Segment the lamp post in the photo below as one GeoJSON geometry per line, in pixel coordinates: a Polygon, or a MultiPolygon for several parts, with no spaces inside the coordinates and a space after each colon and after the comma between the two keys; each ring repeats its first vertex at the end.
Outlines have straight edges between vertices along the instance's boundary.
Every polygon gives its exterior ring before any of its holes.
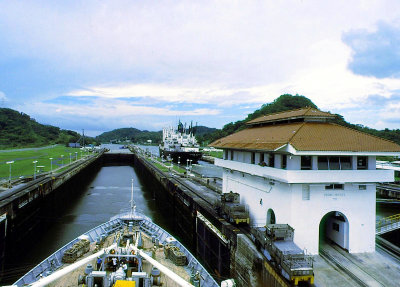
{"type": "Polygon", "coordinates": [[[49,158],[51,162],[51,174],[52,172],[52,162],[53,158],[49,158]]]}
{"type": "Polygon", "coordinates": [[[70,159],[70,165],[71,163],[71,154],[73,153],[69,153],[70,159]]]}
{"type": "Polygon", "coordinates": [[[35,181],[36,177],[36,163],[39,161],[33,161],[34,167],[34,174],[33,178],[35,181]]]}
{"type": "Polygon", "coordinates": [[[178,166],[180,166],[180,156],[178,156],[178,166]]]}
{"type": "Polygon", "coordinates": [[[63,159],[64,155],[61,155],[62,163],[62,167],[63,165],[63,159]]]}
{"type": "Polygon", "coordinates": [[[9,161],[5,163],[8,164],[9,164],[9,186],[11,189],[11,165],[15,162],[13,161],[9,161]]]}

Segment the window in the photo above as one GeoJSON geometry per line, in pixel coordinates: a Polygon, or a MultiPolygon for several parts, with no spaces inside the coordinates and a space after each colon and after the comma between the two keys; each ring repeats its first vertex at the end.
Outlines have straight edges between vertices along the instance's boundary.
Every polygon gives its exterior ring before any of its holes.
{"type": "Polygon", "coordinates": [[[287,155],[282,155],[281,158],[281,167],[282,169],[286,169],[287,165],[287,155]]]}
{"type": "Polygon", "coordinates": [[[260,153],[260,162],[264,162],[264,153],[260,153]]]}
{"type": "Polygon", "coordinates": [[[326,185],[325,188],[325,190],[342,190],[344,189],[344,185],[342,184],[329,184],[331,185],[326,185]]]}
{"type": "Polygon", "coordinates": [[[228,158],[228,150],[225,150],[224,153],[224,159],[227,160],[228,158]]]}
{"type": "Polygon", "coordinates": [[[320,156],[319,158],[318,156],[318,169],[321,170],[348,170],[352,169],[352,164],[351,158],[350,156],[346,156],[338,157],[334,156],[328,157],[324,156],[320,156]]]}
{"type": "Polygon", "coordinates": [[[366,185],[359,185],[359,190],[366,190],[367,189],[366,185]]]}
{"type": "Polygon", "coordinates": [[[340,157],[340,160],[341,170],[351,170],[352,168],[352,161],[350,156],[342,156],[344,157],[340,157]]]}
{"type": "Polygon", "coordinates": [[[233,160],[234,158],[234,152],[235,151],[231,150],[231,158],[229,159],[233,160]]]}
{"type": "Polygon", "coordinates": [[[273,167],[275,166],[274,161],[274,154],[269,154],[268,157],[268,166],[273,167]]]}
{"type": "Polygon", "coordinates": [[[330,169],[328,167],[328,157],[318,157],[318,169],[321,170],[326,170],[330,169]]]}
{"type": "Polygon", "coordinates": [[[338,232],[339,232],[339,224],[338,224],[334,222],[332,224],[332,229],[338,232]]]}
{"type": "Polygon", "coordinates": [[[328,157],[328,169],[331,170],[340,170],[340,162],[339,157],[328,157]]]}
{"type": "Polygon", "coordinates": [[[301,170],[311,170],[312,168],[312,157],[310,156],[301,156],[301,170]]]}
{"type": "Polygon", "coordinates": [[[357,169],[360,170],[364,170],[368,169],[368,157],[364,156],[361,156],[357,157],[357,169]]]}
{"type": "Polygon", "coordinates": [[[251,164],[255,164],[255,152],[252,152],[251,155],[251,164]]]}

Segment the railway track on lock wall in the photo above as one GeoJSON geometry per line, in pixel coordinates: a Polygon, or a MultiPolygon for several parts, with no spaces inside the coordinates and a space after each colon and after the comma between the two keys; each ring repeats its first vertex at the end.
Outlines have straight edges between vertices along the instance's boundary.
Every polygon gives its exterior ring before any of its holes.
{"type": "Polygon", "coordinates": [[[327,249],[323,248],[320,249],[320,256],[331,265],[336,269],[348,276],[352,280],[355,285],[353,286],[360,286],[364,287],[375,286],[384,286],[386,285],[382,282],[372,274],[365,271],[361,265],[357,264],[356,260],[351,259],[346,252],[335,246],[331,246],[337,254],[340,254],[340,257],[344,258],[353,265],[351,267],[347,264],[342,264],[341,260],[331,254],[332,251],[328,251],[327,249]]]}
{"type": "Polygon", "coordinates": [[[386,240],[379,236],[377,236],[376,239],[376,246],[377,250],[383,253],[385,253],[392,257],[392,258],[400,264],[400,247],[398,247],[386,240]]]}
{"type": "Polygon", "coordinates": [[[214,206],[214,202],[212,202],[206,197],[201,194],[201,192],[195,190],[184,180],[178,176],[172,176],[172,180],[173,179],[177,182],[182,186],[189,190],[189,191],[193,193],[204,201],[206,202],[212,207],[214,206]]]}

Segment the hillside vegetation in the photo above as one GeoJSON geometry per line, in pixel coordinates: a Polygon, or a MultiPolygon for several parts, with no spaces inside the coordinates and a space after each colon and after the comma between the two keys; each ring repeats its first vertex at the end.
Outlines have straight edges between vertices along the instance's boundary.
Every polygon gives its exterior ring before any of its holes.
{"type": "Polygon", "coordinates": [[[101,134],[94,139],[102,143],[106,143],[113,142],[129,140],[136,143],[146,143],[147,140],[152,140],[153,143],[157,143],[161,142],[162,138],[162,131],[152,132],[146,130],[142,131],[138,129],[130,127],[131,128],[121,128],[106,132],[101,134]]]}
{"type": "Polygon", "coordinates": [[[261,108],[248,115],[245,119],[234,122],[229,123],[225,125],[222,129],[219,129],[211,133],[198,138],[198,139],[204,146],[220,138],[224,137],[233,133],[241,130],[245,128],[245,123],[249,121],[264,115],[274,113],[306,107],[310,107],[317,108],[317,106],[309,99],[303,96],[297,95],[293,96],[289,94],[284,94],[277,98],[272,103],[268,103],[261,106],[261,108]]]}
{"type": "MultiPolygon", "coordinates": [[[[77,133],[69,130],[63,130],[57,127],[48,125],[44,125],[37,122],[28,115],[8,108],[0,108],[0,149],[24,147],[36,147],[54,144],[61,144],[65,145],[70,142],[77,142],[81,136],[77,133]]],[[[86,142],[90,142],[90,139],[87,139],[86,142]]]]}
{"type": "MultiPolygon", "coordinates": [[[[129,140],[135,143],[143,144],[147,142],[147,140],[151,140],[153,144],[159,144],[162,140],[162,131],[148,131],[146,130],[142,131],[138,129],[130,127],[131,128],[122,128],[103,133],[95,138],[96,140],[103,143],[129,140]]],[[[198,136],[202,136],[208,134],[217,130],[217,129],[213,128],[209,128],[204,126],[193,127],[194,133],[198,136]]]]}
{"type": "MultiPolygon", "coordinates": [[[[261,108],[248,115],[245,119],[226,124],[222,129],[217,130],[212,133],[204,135],[198,139],[204,146],[216,140],[241,130],[245,128],[245,124],[246,122],[267,114],[276,113],[284,111],[308,107],[318,108],[311,100],[303,96],[295,94],[295,96],[288,94],[283,94],[272,102],[261,106],[261,108]]],[[[359,125],[348,123],[340,114],[335,114],[336,116],[335,122],[339,124],[370,134],[393,141],[400,144],[400,129],[390,130],[391,129],[378,130],[359,125]]]]}

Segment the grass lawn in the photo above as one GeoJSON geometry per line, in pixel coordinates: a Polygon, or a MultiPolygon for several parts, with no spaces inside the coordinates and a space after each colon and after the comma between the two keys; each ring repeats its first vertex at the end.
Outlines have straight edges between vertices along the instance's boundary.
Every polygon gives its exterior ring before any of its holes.
{"type": "Polygon", "coordinates": [[[210,151],[208,152],[204,152],[205,155],[210,156],[217,158],[218,158],[222,159],[223,155],[223,151],[210,151]]]}
{"type": "Polygon", "coordinates": [[[167,172],[169,169],[166,167],[157,162],[154,162],[154,165],[162,171],[165,172],[167,172]]]}
{"type": "MultiPolygon", "coordinates": [[[[164,161],[166,162],[163,163],[161,157],[157,157],[156,159],[157,160],[153,162],[161,171],[165,172],[169,171],[169,166],[170,168],[171,164],[172,163],[164,161]]],[[[179,173],[183,173],[186,172],[186,169],[183,168],[178,166],[177,164],[173,164],[173,170],[174,170],[179,173]]],[[[149,157],[146,159],[150,159],[149,157]]]]}
{"type": "Polygon", "coordinates": [[[9,178],[9,164],[5,163],[9,161],[15,161],[11,166],[11,170],[12,178],[23,176],[32,176],[34,171],[34,165],[33,161],[37,161],[36,165],[38,170],[38,166],[45,166],[41,169],[45,172],[51,170],[51,162],[50,158],[53,158],[52,163],[53,170],[70,163],[70,152],[73,162],[75,159],[75,152],[77,152],[78,160],[81,156],[81,150],[79,149],[69,148],[61,145],[50,148],[37,150],[33,149],[20,151],[4,152],[0,152],[0,179],[9,178]],[[64,155],[63,159],[60,155],[64,155]]]}

